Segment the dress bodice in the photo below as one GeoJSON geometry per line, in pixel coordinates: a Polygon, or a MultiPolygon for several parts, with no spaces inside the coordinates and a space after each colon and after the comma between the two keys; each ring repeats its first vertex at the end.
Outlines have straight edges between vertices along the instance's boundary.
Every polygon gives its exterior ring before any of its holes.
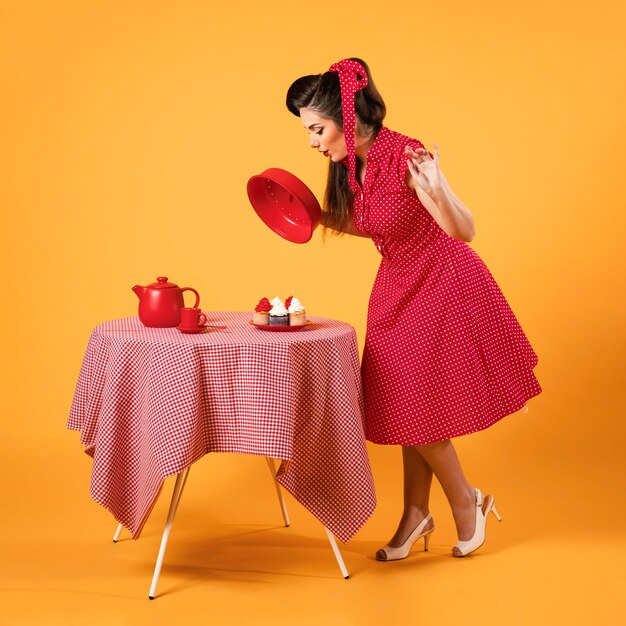
{"type": "Polygon", "coordinates": [[[351,184],[354,197],[353,223],[356,229],[370,235],[381,255],[389,261],[402,261],[408,258],[416,259],[424,248],[428,246],[434,239],[447,236],[420,201],[416,193],[406,185],[407,159],[404,146],[408,145],[415,150],[424,146],[421,142],[382,126],[367,154],[367,163],[364,180],[362,185],[355,181],[351,184]]]}

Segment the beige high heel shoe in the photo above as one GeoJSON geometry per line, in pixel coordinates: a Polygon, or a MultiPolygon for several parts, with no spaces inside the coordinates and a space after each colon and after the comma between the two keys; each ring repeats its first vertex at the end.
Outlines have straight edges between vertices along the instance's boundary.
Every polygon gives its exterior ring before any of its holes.
{"type": "Polygon", "coordinates": [[[495,508],[493,495],[487,495],[484,499],[481,491],[475,487],[476,497],[476,518],[474,535],[470,540],[464,541],[459,540],[453,548],[452,556],[461,558],[477,550],[484,543],[486,536],[485,530],[487,517],[490,511],[500,523],[502,519],[495,508]],[[459,550],[460,554],[454,554],[454,547],[459,550]],[[483,509],[483,501],[485,505],[483,509]]]}
{"type": "Polygon", "coordinates": [[[434,526],[426,531],[424,529],[432,518],[432,514],[428,514],[412,532],[403,544],[398,547],[393,547],[386,545],[376,552],[376,559],[380,561],[390,561],[403,559],[407,557],[413,544],[422,537],[424,537],[424,551],[428,551],[430,535],[434,530],[434,526]],[[381,557],[379,553],[383,553],[386,557],[381,557]]]}

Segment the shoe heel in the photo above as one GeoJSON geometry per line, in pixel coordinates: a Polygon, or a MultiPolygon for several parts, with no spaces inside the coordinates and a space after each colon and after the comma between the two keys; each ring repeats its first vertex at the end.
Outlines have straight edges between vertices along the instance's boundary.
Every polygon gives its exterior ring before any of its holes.
{"type": "Polygon", "coordinates": [[[499,522],[503,521],[502,520],[502,519],[494,505],[492,504],[491,508],[490,510],[499,522]]]}
{"type": "Polygon", "coordinates": [[[429,551],[430,533],[424,535],[424,551],[429,551]]]}
{"type": "Polygon", "coordinates": [[[397,547],[392,547],[387,545],[380,549],[376,554],[376,559],[382,561],[388,561],[404,559],[408,556],[411,548],[420,538],[424,537],[424,551],[428,551],[429,539],[429,535],[433,532],[434,527],[424,533],[423,530],[432,518],[430,512],[413,531],[401,546],[397,547]],[[379,555],[379,551],[384,553],[384,558],[379,555]]]}

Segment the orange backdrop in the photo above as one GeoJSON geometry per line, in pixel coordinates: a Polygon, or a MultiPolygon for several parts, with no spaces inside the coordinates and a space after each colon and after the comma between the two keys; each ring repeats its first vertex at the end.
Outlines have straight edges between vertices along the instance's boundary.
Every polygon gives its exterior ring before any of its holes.
{"type": "MultiPolygon", "coordinates": [[[[617,619],[619,603],[615,577],[624,546],[624,346],[623,185],[626,95],[623,2],[600,0],[590,5],[534,0],[524,3],[443,1],[382,7],[378,2],[239,3],[60,0],[56,2],[4,1],[0,4],[0,153],[3,433],[0,443],[4,500],[0,575],[13,623],[69,623],[69,611],[96,603],[103,623],[125,623],[116,596],[119,556],[96,552],[88,570],[82,559],[115,526],[111,517],[88,497],[90,461],[65,423],[89,333],[101,321],[136,314],[137,300],[130,287],[166,275],[177,284],[197,287],[205,310],[251,310],[261,296],[297,294],[311,314],[342,319],[354,325],[363,346],[367,300],[380,257],[369,240],[315,236],[308,245],[292,245],[269,231],[253,213],[246,196],[247,178],[269,167],[283,167],[302,177],[321,200],[327,162],[308,147],[308,134],[283,105],[287,87],[300,75],[320,72],[342,57],[359,56],[367,61],[388,108],[386,126],[440,147],[442,168],[456,193],[473,211],[478,233],[471,245],[488,264],[539,355],[537,374],[545,392],[531,401],[529,414],[506,419],[488,431],[457,441],[470,480],[496,493],[507,524],[490,529],[502,548],[491,560],[475,558],[496,593],[503,623],[565,620],[617,619]],[[47,608],[34,599],[47,592],[47,608]],[[93,595],[104,584],[110,596],[93,595]]],[[[380,505],[354,547],[357,566],[372,589],[420,588],[428,569],[380,578],[368,552],[391,536],[400,511],[401,470],[399,449],[369,446],[380,505]]],[[[212,506],[214,520],[249,520],[250,485],[256,485],[256,459],[216,455],[201,462],[188,498],[196,517],[212,506]]],[[[382,609],[332,587],[338,610],[291,623],[362,623],[382,609]]],[[[428,596],[447,607],[451,580],[457,603],[473,602],[468,575],[434,566],[442,581],[428,596]]],[[[216,592],[203,564],[194,587],[162,599],[172,615],[216,592]]],[[[156,520],[141,569],[128,573],[143,599],[163,517],[156,520]]],[[[441,520],[441,553],[454,542],[452,521],[440,491],[434,491],[434,505],[441,520]]],[[[287,617],[303,598],[295,590],[272,615],[287,617]]],[[[171,574],[185,581],[197,575],[184,567],[187,551],[171,574]]],[[[300,511],[302,532],[318,537],[314,519],[300,511]]],[[[305,554],[300,563],[305,588],[312,567],[305,554]]],[[[285,589],[284,577],[274,577],[270,588],[285,589]]],[[[252,549],[248,568],[261,556],[252,549]]],[[[258,610],[253,622],[271,618],[258,610]]]]}

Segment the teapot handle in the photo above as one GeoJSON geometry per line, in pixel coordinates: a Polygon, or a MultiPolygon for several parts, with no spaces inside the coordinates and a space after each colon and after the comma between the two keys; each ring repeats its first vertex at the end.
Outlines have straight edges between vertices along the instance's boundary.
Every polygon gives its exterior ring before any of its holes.
{"type": "Polygon", "coordinates": [[[195,294],[196,298],[193,308],[198,308],[200,299],[199,293],[194,289],[192,288],[187,287],[181,289],[181,293],[185,291],[191,291],[195,294]]]}

